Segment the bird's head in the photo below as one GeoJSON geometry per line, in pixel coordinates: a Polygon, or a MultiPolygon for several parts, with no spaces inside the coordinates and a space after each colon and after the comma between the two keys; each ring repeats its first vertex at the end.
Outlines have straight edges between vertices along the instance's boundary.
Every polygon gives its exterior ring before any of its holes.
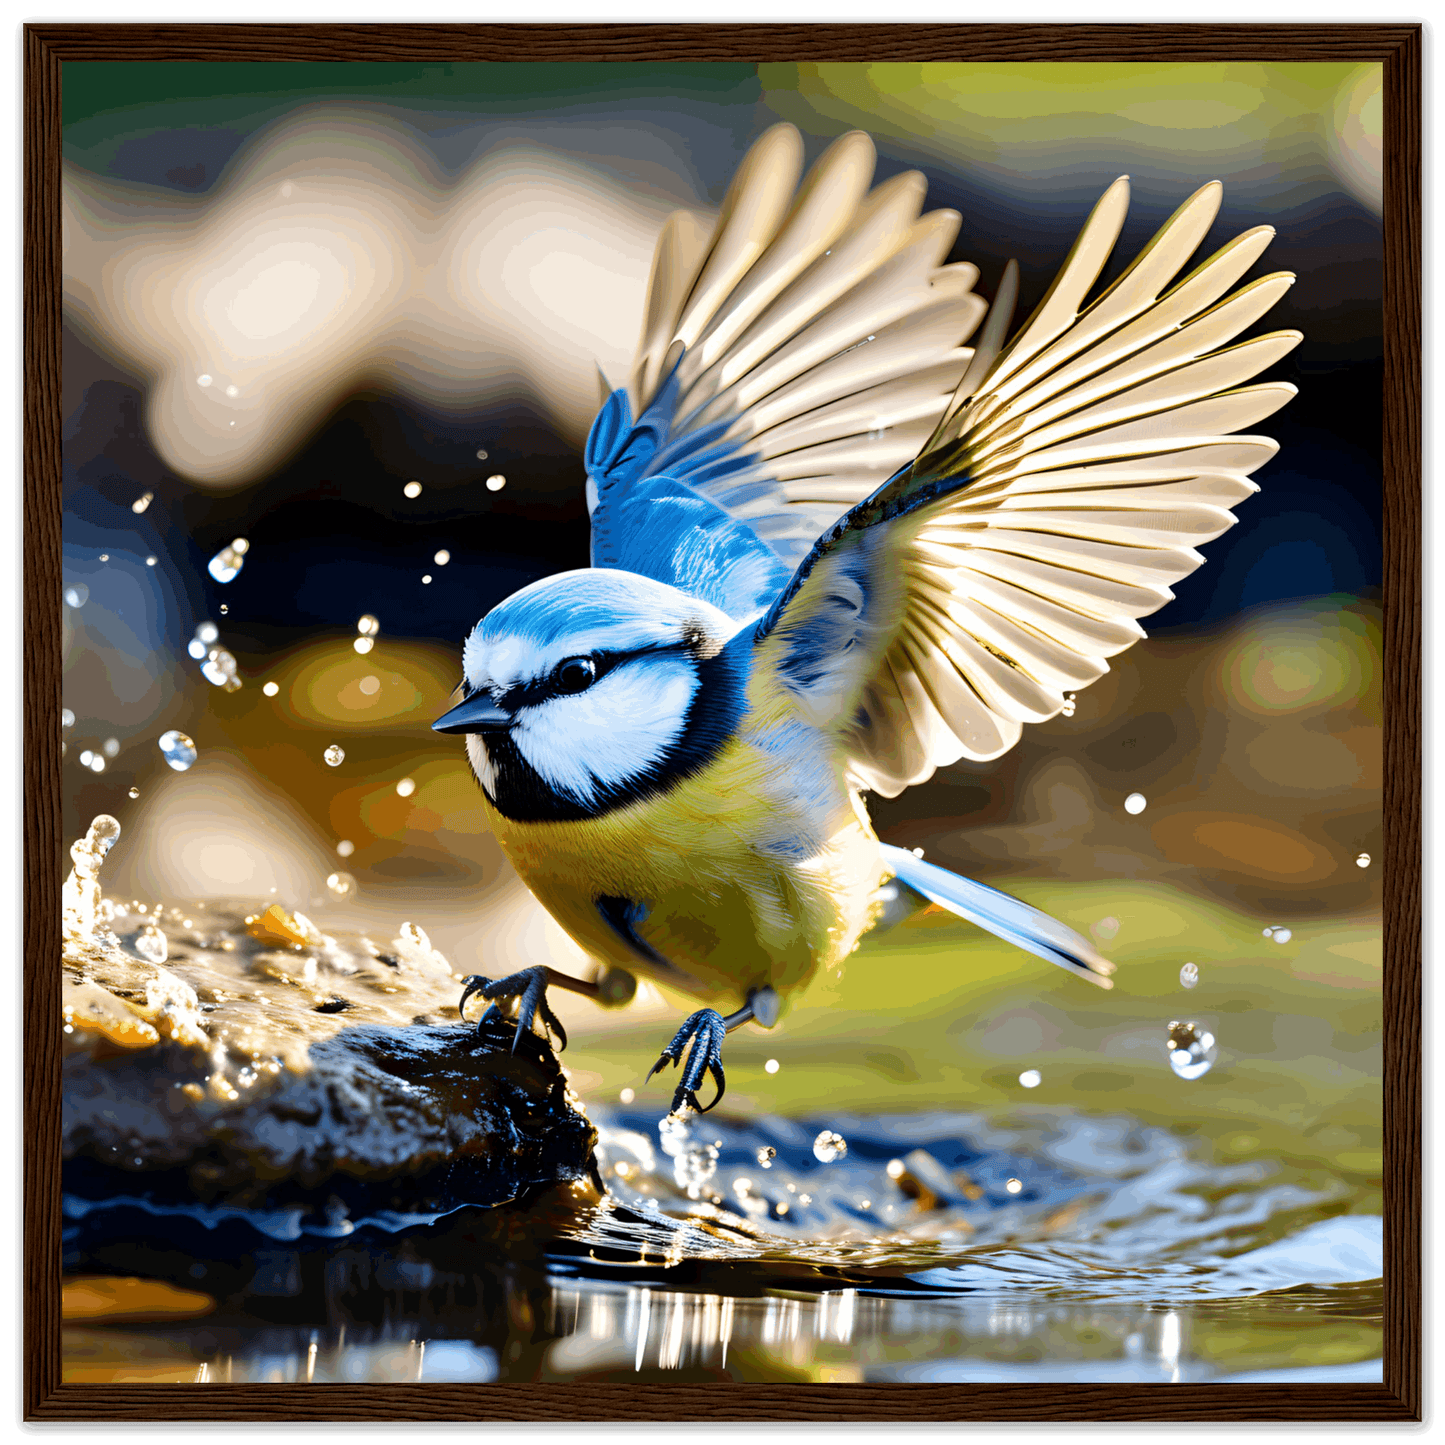
{"type": "Polygon", "coordinates": [[[513,594],[484,617],[466,639],[463,652],[465,698],[432,725],[437,732],[466,734],[469,762],[492,804],[505,816],[522,821],[562,821],[592,817],[651,795],[700,766],[732,732],[742,707],[743,681],[729,645],[740,625],[718,609],[655,580],[618,570],[589,569],[550,576],[513,594]]]}

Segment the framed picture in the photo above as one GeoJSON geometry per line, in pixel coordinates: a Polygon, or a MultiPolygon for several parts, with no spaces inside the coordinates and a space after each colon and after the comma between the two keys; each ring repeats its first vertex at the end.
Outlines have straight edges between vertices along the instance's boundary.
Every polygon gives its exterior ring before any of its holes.
{"type": "Polygon", "coordinates": [[[26,30],[26,1410],[28,1419],[1419,1419],[1419,26],[30,26],[26,30]]]}

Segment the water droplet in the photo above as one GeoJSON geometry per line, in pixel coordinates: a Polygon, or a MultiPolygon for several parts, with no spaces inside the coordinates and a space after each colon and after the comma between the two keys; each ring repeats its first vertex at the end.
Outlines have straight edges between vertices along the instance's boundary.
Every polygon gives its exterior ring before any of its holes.
{"type": "Polygon", "coordinates": [[[158,559],[153,555],[145,557],[145,565],[148,567],[156,567],[158,559]]]}
{"type": "Polygon", "coordinates": [[[97,753],[91,756],[89,766],[92,771],[97,773],[104,772],[106,765],[106,760],[101,754],[97,753]]]}
{"type": "Polygon", "coordinates": [[[1147,805],[1147,800],[1143,794],[1135,792],[1128,795],[1124,805],[1127,812],[1132,815],[1136,815],[1142,812],[1147,805]]]}
{"type": "Polygon", "coordinates": [[[133,944],[135,951],[150,962],[158,964],[165,962],[168,955],[168,941],[164,933],[152,923],[145,926],[134,939],[133,944]]]}
{"type": "Polygon", "coordinates": [[[292,183],[288,181],[282,184],[280,188],[280,193],[283,198],[288,198],[292,195],[294,188],[292,183]]]}
{"type": "Polygon", "coordinates": [[[323,759],[329,767],[338,767],[345,760],[345,752],[339,745],[333,744],[327,747],[323,754],[323,759]]]}
{"type": "Polygon", "coordinates": [[[132,503],[132,511],[136,514],[141,514],[145,512],[153,499],[154,494],[148,491],[144,493],[132,503]]]}
{"type": "Polygon", "coordinates": [[[762,1168],[771,1168],[773,1160],[776,1156],[776,1149],[770,1146],[763,1146],[756,1151],[756,1160],[762,1168]]]}
{"type": "Polygon", "coordinates": [[[424,574],[421,580],[423,585],[429,585],[433,580],[431,574],[424,574]]]}
{"type": "Polygon", "coordinates": [[[353,854],[355,846],[353,842],[349,840],[340,840],[336,846],[336,851],[339,856],[344,858],[349,857],[353,854]]]}
{"type": "Polygon", "coordinates": [[[65,601],[72,609],[77,609],[84,605],[89,597],[89,589],[84,583],[76,583],[66,588],[64,594],[65,601]]]}
{"type": "Polygon", "coordinates": [[[379,620],[371,614],[363,614],[357,621],[356,628],[358,633],[364,636],[375,636],[379,631],[379,620]]]}
{"type": "Polygon", "coordinates": [[[366,655],[372,650],[375,644],[374,638],[366,636],[361,636],[354,639],[353,647],[356,652],[361,655],[366,655]]]}
{"type": "Polygon", "coordinates": [[[113,737],[106,740],[102,746],[102,750],[107,758],[114,758],[118,753],[120,746],[119,741],[113,737]]]}
{"type": "Polygon", "coordinates": [[[279,685],[273,681],[269,681],[263,685],[263,692],[266,696],[273,697],[279,693],[279,685]]]}
{"type": "Polygon", "coordinates": [[[780,1065],[778,1060],[774,1059],[768,1059],[764,1066],[766,1072],[770,1074],[775,1074],[779,1071],[780,1065]]]}
{"type": "Polygon", "coordinates": [[[93,754],[89,749],[85,749],[78,756],[78,760],[83,767],[89,767],[93,754]]]}
{"type": "Polygon", "coordinates": [[[500,474],[495,474],[488,477],[485,484],[488,490],[494,492],[502,490],[506,484],[506,479],[504,475],[500,474]]]}
{"type": "Polygon", "coordinates": [[[208,563],[208,572],[218,583],[227,584],[237,576],[243,568],[245,554],[248,549],[248,544],[244,538],[237,538],[228,546],[221,549],[208,563]]]}
{"type": "Polygon", "coordinates": [[[1120,927],[1119,921],[1116,917],[1108,916],[1092,924],[1090,930],[1096,939],[1103,941],[1111,940],[1118,935],[1120,927]]]}
{"type": "Polygon", "coordinates": [[[1006,1181],[1005,1188],[1009,1194],[1017,1194],[1021,1192],[1023,1188],[1022,1181],[1017,1178],[1011,1178],[1006,1181]]]}
{"type": "Polygon", "coordinates": [[[217,642],[219,634],[216,624],[209,621],[202,621],[196,626],[194,636],[208,646],[217,642]]]}
{"type": "Polygon", "coordinates": [[[635,1092],[632,1088],[626,1087],[621,1090],[619,1096],[621,1102],[626,1105],[633,1103],[636,1097],[635,1092]]]}
{"type": "Polygon", "coordinates": [[[1266,938],[1272,937],[1274,932],[1274,926],[1267,926],[1262,931],[1262,936],[1266,938]]]}
{"type": "Polygon", "coordinates": [[[1214,1036],[1196,1023],[1174,1021],[1169,1024],[1168,1043],[1170,1065],[1176,1075],[1185,1080],[1195,1080],[1209,1072],[1218,1056],[1214,1036]]]}
{"type": "Polygon", "coordinates": [[[197,384],[203,388],[209,387],[213,382],[213,377],[209,374],[202,374],[197,377],[197,384]]]}
{"type": "Polygon", "coordinates": [[[405,486],[403,490],[406,497],[410,499],[414,499],[420,495],[422,490],[421,484],[415,481],[410,481],[405,486]]]}
{"type": "Polygon", "coordinates": [[[488,452],[484,449],[478,449],[475,454],[476,458],[479,460],[486,460],[488,457],[488,452]]]}
{"type": "Polygon", "coordinates": [[[207,650],[206,645],[198,638],[192,638],[187,645],[187,649],[188,655],[194,659],[200,660],[205,658],[207,650]]]}
{"type": "Polygon", "coordinates": [[[73,726],[75,721],[75,716],[72,710],[68,708],[63,708],[61,712],[61,724],[62,728],[69,728],[73,726]]]}
{"type": "Polygon", "coordinates": [[[217,647],[213,647],[208,650],[206,661],[202,663],[201,670],[204,677],[215,686],[226,687],[235,679],[237,663],[233,655],[227,650],[217,647]]]}
{"type": "Polygon", "coordinates": [[[358,684],[360,691],[367,696],[373,696],[380,691],[380,679],[373,675],[368,675],[360,680],[358,684]]]}
{"type": "Polygon", "coordinates": [[[357,891],[357,883],[353,875],[343,871],[338,871],[327,876],[326,885],[331,894],[338,899],[343,899],[351,896],[357,891]]]}
{"type": "Polygon", "coordinates": [[[847,1143],[839,1134],[825,1129],[819,1133],[813,1143],[813,1154],[821,1163],[831,1163],[844,1157],[847,1152],[847,1143]]]}
{"type": "Polygon", "coordinates": [[[194,764],[197,758],[196,745],[190,737],[177,730],[169,730],[159,738],[159,748],[169,766],[176,771],[186,771],[194,764]]]}
{"type": "Polygon", "coordinates": [[[416,787],[415,781],[409,776],[398,781],[396,785],[396,793],[403,798],[411,796],[414,792],[416,787]]]}
{"type": "Polygon", "coordinates": [[[1370,854],[1362,852],[1355,859],[1356,865],[1361,868],[1365,868],[1369,866],[1371,862],[1370,854]]]}
{"type": "Polygon", "coordinates": [[[234,385],[228,385],[225,390],[225,394],[229,397],[233,398],[239,395],[239,389],[234,385]]]}
{"type": "Polygon", "coordinates": [[[1277,944],[1283,944],[1289,942],[1292,937],[1292,932],[1289,928],[1283,927],[1276,927],[1273,932],[1273,941],[1277,944]]]}
{"type": "Polygon", "coordinates": [[[223,615],[227,614],[230,611],[228,605],[223,603],[219,608],[219,612],[223,615]]]}
{"type": "Polygon", "coordinates": [[[1037,1070],[1032,1069],[1022,1072],[1019,1076],[1019,1084],[1026,1089],[1032,1089],[1038,1087],[1042,1081],[1041,1073],[1037,1070]]]}
{"type": "Polygon", "coordinates": [[[1197,985],[1199,977],[1198,966],[1192,962],[1187,962],[1181,967],[1179,978],[1181,986],[1186,989],[1192,989],[1197,985]]]}
{"type": "Polygon", "coordinates": [[[450,560],[450,554],[448,550],[444,549],[439,549],[434,556],[434,563],[439,566],[444,566],[448,564],[450,560]]]}
{"type": "Polygon", "coordinates": [[[1076,698],[1074,694],[1066,694],[1061,709],[1062,716],[1071,717],[1075,715],[1076,709],[1076,698]]]}
{"type": "Polygon", "coordinates": [[[109,553],[103,553],[99,555],[99,560],[104,563],[110,560],[109,553]]]}
{"type": "Polygon", "coordinates": [[[132,786],[128,791],[128,796],[132,799],[137,799],[140,795],[140,791],[138,787],[132,786]]]}
{"type": "Polygon", "coordinates": [[[910,850],[916,858],[922,859],[924,856],[924,850],[920,847],[916,847],[910,850]]]}

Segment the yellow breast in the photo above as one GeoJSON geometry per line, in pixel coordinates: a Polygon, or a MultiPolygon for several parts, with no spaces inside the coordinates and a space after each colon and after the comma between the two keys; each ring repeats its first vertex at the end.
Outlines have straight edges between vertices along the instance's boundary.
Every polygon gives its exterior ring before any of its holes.
{"type": "Polygon", "coordinates": [[[743,734],[727,742],[707,767],[658,796],[585,821],[522,823],[502,817],[483,799],[490,825],[520,877],[575,941],[599,960],[654,976],[704,998],[745,1000],[749,990],[769,984],[783,996],[847,954],[875,915],[873,898],[883,873],[877,841],[859,802],[838,776],[820,793],[816,777],[800,781],[788,759],[743,734]],[[644,964],[597,912],[598,897],[621,897],[647,907],[636,933],[680,972],[672,974],[644,964]]]}

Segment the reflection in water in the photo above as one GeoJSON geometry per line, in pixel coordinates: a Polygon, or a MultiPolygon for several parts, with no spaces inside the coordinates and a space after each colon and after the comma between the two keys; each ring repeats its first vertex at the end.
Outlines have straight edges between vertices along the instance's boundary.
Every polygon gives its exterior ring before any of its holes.
{"type": "Polygon", "coordinates": [[[669,1152],[655,1148],[655,1120],[599,1108],[599,1160],[610,1191],[603,1197],[559,1190],[520,1206],[460,1210],[419,1228],[268,1240],[236,1217],[208,1228],[184,1211],[125,1206],[69,1211],[64,1258],[70,1277],[133,1271],[200,1302],[184,1321],[109,1281],[105,1319],[69,1311],[64,1353],[67,1380],[303,1381],[708,1379],[847,1381],[1046,1380],[1200,1381],[1309,1368],[1313,1379],[1378,1379],[1382,1308],[1380,1219],[1350,1213],[1345,1187],[1308,1188],[1276,1165],[1207,1163],[1174,1134],[1118,1120],[1039,1114],[1028,1127],[994,1128],[973,1116],[835,1117],[849,1151],[827,1164],[813,1154],[818,1121],[695,1119],[668,1129],[669,1152]],[[702,1151],[714,1170],[702,1183],[679,1162],[702,1151]]]}

